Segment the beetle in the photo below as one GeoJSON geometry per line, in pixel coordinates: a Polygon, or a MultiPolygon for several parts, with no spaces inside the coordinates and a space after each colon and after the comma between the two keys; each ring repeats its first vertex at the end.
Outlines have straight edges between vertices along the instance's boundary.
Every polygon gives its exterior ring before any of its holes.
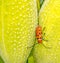
{"type": "MultiPolygon", "coordinates": [[[[44,47],[49,49],[50,48],[52,47],[47,47],[43,44],[42,40],[43,42],[43,40],[47,42],[49,41],[42,37],[46,34],[42,32],[45,30],[45,26],[42,31],[42,27],[38,25],[36,28],[36,35],[37,43],[33,44],[32,47],[33,47],[37,44],[42,44],[44,47]]],[[[30,48],[29,46],[28,48],[30,48]]]]}
{"type": "Polygon", "coordinates": [[[36,31],[36,36],[38,43],[42,43],[42,27],[41,26],[37,26],[36,31]]]}
{"type": "Polygon", "coordinates": [[[45,26],[42,31],[42,27],[38,25],[36,28],[36,36],[38,43],[36,44],[41,44],[46,48],[50,48],[52,47],[47,47],[43,44],[42,40],[46,41],[47,42],[49,40],[45,40],[42,35],[44,35],[46,34],[42,32],[45,30],[45,26]]]}

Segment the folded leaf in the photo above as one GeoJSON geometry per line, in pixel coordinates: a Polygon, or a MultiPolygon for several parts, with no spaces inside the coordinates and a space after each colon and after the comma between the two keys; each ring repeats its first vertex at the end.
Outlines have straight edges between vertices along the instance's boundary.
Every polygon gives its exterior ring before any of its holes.
{"type": "Polygon", "coordinates": [[[36,0],[2,0],[2,11],[1,9],[2,14],[1,17],[2,15],[2,20],[0,22],[2,22],[1,26],[0,24],[0,29],[2,29],[2,35],[1,37],[0,35],[0,39],[2,36],[2,41],[1,46],[0,44],[1,52],[0,54],[5,62],[6,63],[25,63],[27,59],[27,58],[29,55],[31,48],[28,48],[33,45],[35,40],[35,29],[37,25],[37,21],[38,23],[37,18],[37,5],[36,0]],[[2,24],[2,28],[1,27],[2,24]]]}
{"type": "Polygon", "coordinates": [[[39,24],[40,24],[40,26],[42,26],[42,30],[45,27],[45,30],[43,31],[43,34],[45,33],[45,35],[43,35],[43,38],[49,41],[48,42],[43,40],[43,44],[40,44],[35,46],[35,49],[34,49],[34,57],[35,57],[35,61],[36,63],[60,63],[60,0],[46,0],[42,6],[40,11],[39,20],[40,21],[39,24]],[[43,46],[43,44],[44,44],[46,47],[43,46]],[[48,48],[49,46],[50,48],[48,48]],[[47,47],[47,48],[46,48],[47,47]]]}

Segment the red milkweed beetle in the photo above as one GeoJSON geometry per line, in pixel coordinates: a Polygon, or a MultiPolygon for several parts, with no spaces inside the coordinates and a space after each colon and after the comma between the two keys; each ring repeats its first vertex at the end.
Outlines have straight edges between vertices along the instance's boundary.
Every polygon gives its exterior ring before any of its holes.
{"type": "Polygon", "coordinates": [[[42,31],[42,27],[41,26],[37,26],[36,31],[36,37],[39,45],[40,43],[43,44],[44,47],[46,48],[50,48],[52,47],[47,47],[42,43],[42,39],[43,40],[47,42],[49,40],[45,40],[42,35],[42,34],[45,35],[45,33],[43,34],[44,29],[45,31],[45,26],[42,31]]]}
{"type": "MultiPolygon", "coordinates": [[[[43,34],[44,29],[45,31],[45,26],[42,31],[42,27],[38,25],[36,28],[36,38],[38,43],[36,43],[33,45],[31,46],[33,47],[37,44],[41,44],[46,48],[50,48],[52,47],[47,47],[44,45],[42,41],[43,41],[43,40],[47,42],[47,41],[49,41],[44,38],[43,37],[45,34],[46,33],[43,34]],[[43,36],[42,36],[42,35],[43,35],[43,36]]],[[[29,46],[28,48],[30,48],[29,46]]]]}
{"type": "Polygon", "coordinates": [[[43,27],[39,26],[36,28],[36,36],[38,43],[42,43],[42,28],[43,27]]]}

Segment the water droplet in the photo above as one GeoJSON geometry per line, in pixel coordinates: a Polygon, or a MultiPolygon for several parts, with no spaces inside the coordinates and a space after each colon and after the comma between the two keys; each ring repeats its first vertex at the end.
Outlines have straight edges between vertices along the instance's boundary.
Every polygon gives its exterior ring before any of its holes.
{"type": "Polygon", "coordinates": [[[14,15],[14,13],[11,14],[14,15]]]}
{"type": "Polygon", "coordinates": [[[20,18],[18,17],[17,15],[16,19],[20,18]]]}
{"type": "Polygon", "coordinates": [[[16,48],[14,48],[14,51],[16,51],[16,48]]]}
{"type": "Polygon", "coordinates": [[[14,7],[12,7],[12,10],[14,10],[14,7]]]}
{"type": "Polygon", "coordinates": [[[17,2],[20,4],[21,4],[21,2],[17,2]]]}

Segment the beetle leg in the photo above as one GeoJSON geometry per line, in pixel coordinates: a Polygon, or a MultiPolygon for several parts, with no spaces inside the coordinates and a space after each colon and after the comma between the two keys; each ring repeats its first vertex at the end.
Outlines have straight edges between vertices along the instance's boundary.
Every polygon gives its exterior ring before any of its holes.
{"type": "Polygon", "coordinates": [[[41,39],[47,42],[49,41],[44,38],[41,39]]]}
{"type": "Polygon", "coordinates": [[[45,34],[47,33],[43,33],[43,36],[47,35],[45,34]]]}
{"type": "Polygon", "coordinates": [[[46,28],[45,26],[42,31],[43,32],[46,28]]]}

